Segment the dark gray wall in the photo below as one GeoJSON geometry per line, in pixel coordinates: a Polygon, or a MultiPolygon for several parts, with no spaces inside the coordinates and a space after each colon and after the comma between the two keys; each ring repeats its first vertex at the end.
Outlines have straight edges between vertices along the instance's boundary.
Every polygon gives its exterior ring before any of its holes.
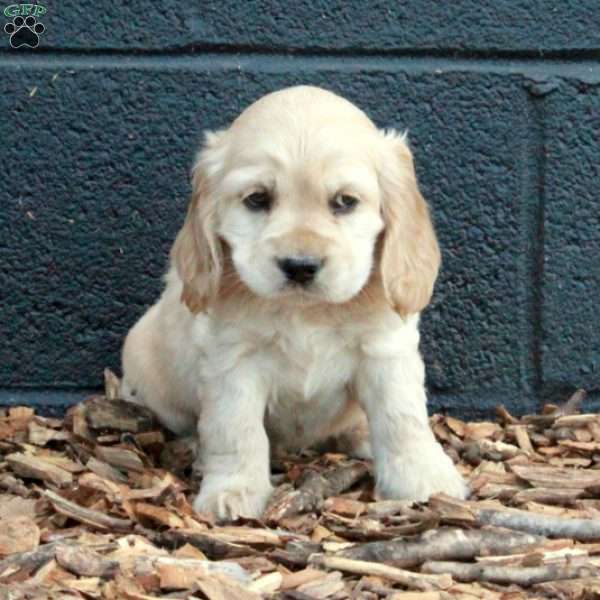
{"type": "Polygon", "coordinates": [[[423,191],[433,207],[444,255],[444,266],[433,304],[422,320],[432,405],[463,414],[484,413],[501,401],[518,412],[534,410],[542,401],[561,399],[578,385],[590,390],[592,401],[600,398],[600,4],[597,0],[548,2],[526,0],[429,2],[257,2],[103,2],[65,0],[49,7],[39,48],[14,50],[2,31],[0,51],[0,402],[37,402],[58,407],[100,384],[104,365],[118,370],[120,345],[127,330],[159,293],[169,247],[182,220],[189,190],[188,170],[203,129],[223,126],[263,93],[293,84],[312,83],[339,92],[367,111],[379,125],[409,129],[423,191]]]}

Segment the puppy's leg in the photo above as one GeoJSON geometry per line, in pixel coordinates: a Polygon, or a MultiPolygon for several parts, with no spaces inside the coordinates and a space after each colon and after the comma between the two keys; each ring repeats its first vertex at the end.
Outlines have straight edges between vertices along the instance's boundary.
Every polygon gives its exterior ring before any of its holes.
{"type": "MultiPolygon", "coordinates": [[[[166,347],[166,337],[162,332],[158,318],[159,314],[158,305],[154,305],[142,317],[129,332],[125,341],[122,354],[123,377],[121,382],[120,395],[126,401],[143,406],[151,410],[165,427],[180,435],[193,433],[196,423],[196,417],[192,408],[194,404],[190,391],[173,370],[174,361],[166,347]]],[[[176,335],[172,331],[169,335],[176,335]]]]}
{"type": "Polygon", "coordinates": [[[128,402],[149,408],[162,425],[174,433],[181,436],[188,436],[193,435],[196,422],[194,414],[170,400],[168,393],[163,392],[160,386],[152,382],[152,378],[148,377],[138,385],[131,385],[126,371],[120,389],[121,398],[128,402]]]}
{"type": "Polygon", "coordinates": [[[373,455],[369,435],[369,431],[366,416],[363,421],[358,423],[337,436],[337,446],[338,450],[352,457],[362,459],[372,459],[373,455]]]}
{"type": "Polygon", "coordinates": [[[356,458],[363,459],[373,459],[370,439],[368,422],[364,411],[356,401],[353,399],[343,417],[336,425],[332,432],[335,437],[335,447],[337,451],[342,452],[356,458]]]}
{"type": "Polygon", "coordinates": [[[224,376],[213,379],[202,392],[200,417],[198,423],[199,445],[199,463],[203,476],[200,491],[193,505],[197,511],[210,513],[222,520],[232,520],[240,517],[260,517],[272,490],[269,471],[269,444],[263,422],[267,395],[266,383],[260,379],[258,367],[236,367],[224,376]]]}
{"type": "Polygon", "coordinates": [[[368,416],[378,494],[384,498],[424,501],[437,492],[444,492],[454,497],[463,498],[467,495],[468,489],[453,463],[435,439],[428,422],[424,384],[424,365],[416,349],[397,358],[367,357],[361,365],[357,379],[357,387],[360,400],[368,416]]]}

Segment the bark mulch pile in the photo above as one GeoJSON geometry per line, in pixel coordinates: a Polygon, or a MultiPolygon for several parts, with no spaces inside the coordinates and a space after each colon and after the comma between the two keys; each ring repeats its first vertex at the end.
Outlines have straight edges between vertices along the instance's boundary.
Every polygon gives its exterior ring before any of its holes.
{"type": "Polygon", "coordinates": [[[431,418],[433,429],[470,483],[473,495],[466,502],[439,495],[422,505],[374,499],[370,464],[338,454],[307,454],[279,459],[272,465],[277,489],[263,519],[220,526],[208,516],[194,513],[191,502],[198,484],[193,478],[190,444],[172,438],[142,409],[114,400],[109,378],[107,396],[96,396],[71,409],[63,419],[45,418],[24,407],[0,410],[0,599],[43,598],[102,598],[120,600],[163,598],[245,600],[262,598],[311,599],[439,599],[600,598],[600,415],[578,413],[583,392],[576,393],[564,406],[546,406],[541,414],[515,418],[500,406],[496,422],[466,422],[436,414],[431,418]]]}

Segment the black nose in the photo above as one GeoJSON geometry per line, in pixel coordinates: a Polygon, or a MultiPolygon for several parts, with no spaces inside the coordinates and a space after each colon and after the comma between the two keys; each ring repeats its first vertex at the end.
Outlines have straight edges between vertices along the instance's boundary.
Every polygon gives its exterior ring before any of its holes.
{"type": "Polygon", "coordinates": [[[311,282],[322,265],[323,261],[319,259],[311,257],[303,257],[299,258],[286,258],[277,260],[278,266],[284,273],[289,281],[305,285],[311,282]]]}

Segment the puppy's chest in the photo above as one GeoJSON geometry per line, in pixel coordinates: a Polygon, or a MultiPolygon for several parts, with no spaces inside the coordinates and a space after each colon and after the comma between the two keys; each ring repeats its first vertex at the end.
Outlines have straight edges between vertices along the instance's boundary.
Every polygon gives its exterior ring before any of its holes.
{"type": "Polygon", "coordinates": [[[272,387],[272,402],[280,403],[316,401],[338,393],[350,380],[356,365],[356,351],[351,341],[345,336],[343,331],[327,328],[315,328],[289,323],[285,327],[277,330],[263,349],[267,363],[270,367],[270,379],[272,387]]]}
{"type": "Polygon", "coordinates": [[[205,372],[208,378],[217,374],[224,379],[259,375],[260,387],[266,401],[265,422],[272,441],[292,447],[303,447],[323,437],[323,433],[343,416],[348,406],[348,385],[353,378],[359,359],[358,340],[348,329],[312,326],[293,318],[286,320],[260,319],[214,328],[214,335],[204,338],[202,354],[205,358],[205,372]]]}
{"type": "Polygon", "coordinates": [[[338,395],[352,378],[358,362],[358,339],[344,327],[316,326],[295,318],[281,319],[263,317],[242,322],[224,324],[220,322],[206,332],[197,336],[201,341],[200,352],[204,359],[204,371],[208,376],[219,374],[225,377],[232,377],[234,372],[251,374],[249,370],[257,371],[268,390],[268,403],[281,405],[319,402],[338,395]]]}
{"type": "Polygon", "coordinates": [[[306,446],[323,437],[323,433],[345,412],[348,400],[347,385],[352,378],[356,363],[356,357],[351,345],[339,332],[313,330],[307,328],[302,331],[303,335],[289,335],[290,331],[276,336],[267,350],[271,367],[270,376],[271,383],[265,416],[268,431],[274,444],[294,448],[306,446]]]}

